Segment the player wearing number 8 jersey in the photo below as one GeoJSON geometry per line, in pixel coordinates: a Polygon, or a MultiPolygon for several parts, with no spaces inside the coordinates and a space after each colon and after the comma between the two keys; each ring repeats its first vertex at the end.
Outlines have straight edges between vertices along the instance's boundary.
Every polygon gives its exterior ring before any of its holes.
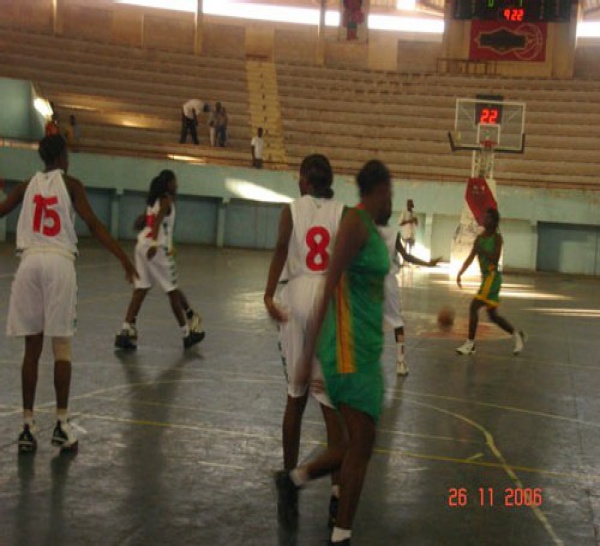
{"type": "MultiPolygon", "coordinates": [[[[282,211],[276,249],[271,264],[264,300],[269,314],[280,323],[281,346],[288,384],[288,393],[283,422],[283,447],[285,472],[297,466],[302,416],[308,399],[308,381],[299,377],[298,365],[304,349],[307,327],[321,293],[339,223],[344,209],[343,205],[333,199],[333,174],[327,157],[316,154],[305,158],[300,168],[300,197],[282,211]],[[281,308],[274,303],[274,293],[285,264],[287,269],[287,283],[281,293],[281,308]]],[[[329,444],[336,445],[342,441],[341,430],[338,419],[326,394],[322,391],[312,393],[321,406],[326,424],[329,444]]],[[[312,382],[323,382],[320,364],[315,360],[312,367],[312,382]]],[[[334,475],[331,505],[335,505],[338,492],[337,481],[334,475]]],[[[279,511],[280,519],[283,523],[289,523],[290,515],[279,511]]],[[[288,473],[279,473],[277,479],[287,479],[288,473]]],[[[281,498],[280,505],[285,504],[281,498]]],[[[292,504],[296,510],[295,500],[292,504]]]]}
{"type": "Polygon", "coordinates": [[[119,245],[110,235],[90,208],[83,185],[77,180],[66,175],[68,159],[65,139],[59,135],[45,137],[39,144],[39,153],[46,166],[45,171],[37,173],[29,182],[19,185],[0,206],[0,218],[22,203],[17,228],[17,247],[21,258],[11,290],[7,327],[7,335],[25,337],[25,352],[22,370],[22,383],[24,426],[18,441],[19,452],[34,452],[37,445],[33,408],[37,383],[39,359],[42,351],[44,336],[52,338],[55,365],[54,374],[57,408],[57,422],[51,442],[63,449],[75,449],[78,442],[68,421],[68,404],[71,374],[71,359],[70,340],[75,331],[75,311],[77,287],[74,263],[77,252],[77,238],[74,227],[75,211],[84,220],[93,235],[120,260],[130,283],[136,274],[133,266],[119,245]]]}

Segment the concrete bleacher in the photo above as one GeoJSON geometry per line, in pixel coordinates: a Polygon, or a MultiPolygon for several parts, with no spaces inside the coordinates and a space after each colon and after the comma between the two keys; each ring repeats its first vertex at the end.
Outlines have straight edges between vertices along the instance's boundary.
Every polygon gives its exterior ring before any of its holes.
{"type": "Polygon", "coordinates": [[[243,61],[199,57],[192,55],[152,51],[14,31],[4,31],[0,37],[0,75],[33,81],[44,97],[52,101],[63,124],[67,123],[69,114],[75,114],[81,127],[81,148],[119,153],[187,155],[218,163],[247,164],[251,129],[243,61]],[[201,147],[178,144],[181,119],[181,104],[190,98],[199,98],[212,104],[220,100],[227,109],[229,120],[228,148],[211,148],[208,144],[207,115],[202,115],[198,129],[201,147]],[[53,49],[57,55],[48,55],[53,49]]]}
{"type": "MultiPolygon", "coordinates": [[[[355,173],[366,160],[376,157],[386,162],[397,177],[437,180],[463,180],[470,173],[471,153],[451,153],[446,133],[453,128],[456,98],[480,95],[502,95],[505,100],[526,102],[526,153],[499,155],[494,172],[499,183],[569,187],[598,185],[600,130],[600,80],[552,80],[463,75],[383,72],[277,63],[275,84],[271,84],[270,107],[254,104],[259,114],[279,108],[277,124],[281,129],[281,152],[267,167],[296,169],[305,155],[319,151],[328,155],[338,173],[355,173]]],[[[248,165],[253,123],[247,79],[247,63],[243,60],[141,49],[4,29],[0,37],[0,75],[34,81],[43,95],[53,102],[63,123],[76,113],[82,132],[81,148],[111,153],[157,156],[174,155],[196,157],[199,161],[248,165]],[[209,148],[206,116],[198,127],[202,146],[178,145],[181,103],[194,96],[212,103],[220,99],[226,106],[230,117],[228,149],[209,148]]]]}
{"type": "Polygon", "coordinates": [[[445,133],[454,127],[455,98],[475,98],[477,94],[503,95],[504,99],[526,102],[526,153],[499,155],[494,174],[500,183],[563,186],[596,186],[600,157],[597,152],[600,136],[600,105],[597,101],[600,82],[504,78],[495,76],[468,76],[421,74],[384,73],[278,64],[279,85],[289,160],[293,164],[299,163],[304,154],[319,150],[325,151],[339,170],[355,171],[366,158],[375,157],[385,160],[396,175],[434,179],[463,178],[470,172],[470,153],[451,154],[445,133]]]}

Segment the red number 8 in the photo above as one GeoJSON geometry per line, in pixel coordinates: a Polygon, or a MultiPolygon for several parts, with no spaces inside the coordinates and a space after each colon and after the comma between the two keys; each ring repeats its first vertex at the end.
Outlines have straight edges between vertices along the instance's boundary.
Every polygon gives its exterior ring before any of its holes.
{"type": "Polygon", "coordinates": [[[309,251],[306,257],[306,265],[310,271],[319,272],[325,271],[327,269],[329,262],[329,255],[326,251],[331,239],[329,232],[323,226],[316,226],[308,230],[306,237],[306,243],[309,249],[309,251]]]}

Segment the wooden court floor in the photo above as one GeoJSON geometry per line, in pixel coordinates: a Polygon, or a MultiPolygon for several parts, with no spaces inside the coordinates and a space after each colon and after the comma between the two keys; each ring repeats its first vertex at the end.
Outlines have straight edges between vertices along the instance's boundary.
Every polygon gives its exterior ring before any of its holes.
{"type": "MultiPolygon", "coordinates": [[[[297,533],[288,534],[277,528],[272,473],[281,466],[280,429],[286,391],[274,325],[268,319],[261,303],[270,253],[183,246],[177,254],[182,289],[204,318],[207,337],[199,348],[183,354],[179,332],[164,295],[157,291],[148,298],[139,320],[139,349],[135,354],[118,355],[112,345],[131,293],[115,260],[93,244],[83,243],[79,264],[79,330],[75,339],[71,410],[81,443],[77,456],[60,456],[50,444],[54,403],[50,352],[44,351],[36,403],[40,445],[35,456],[17,456],[16,442],[21,422],[20,365],[22,342],[4,337],[10,281],[17,263],[10,243],[0,247],[0,545],[325,545],[328,480],[313,483],[300,494],[301,521],[297,533]]],[[[462,294],[443,270],[433,273],[414,268],[400,274],[407,330],[408,378],[396,381],[393,371],[395,349],[390,331],[383,360],[388,384],[387,402],[356,522],[353,544],[396,546],[512,545],[517,546],[597,546],[600,501],[600,280],[554,276],[506,276],[501,313],[529,333],[529,342],[522,356],[512,357],[511,340],[482,319],[476,356],[458,357],[453,349],[465,339],[467,306],[476,286],[468,284],[462,294]],[[457,321],[451,333],[440,332],[435,315],[443,303],[457,308],[457,321]]],[[[323,447],[324,429],[318,410],[310,404],[303,425],[302,457],[309,457],[323,447]]]]}

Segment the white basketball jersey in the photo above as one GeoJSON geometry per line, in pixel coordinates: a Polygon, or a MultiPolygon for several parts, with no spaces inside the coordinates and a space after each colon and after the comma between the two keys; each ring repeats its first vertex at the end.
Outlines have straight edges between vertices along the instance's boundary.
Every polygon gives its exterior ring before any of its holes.
{"type": "MultiPolygon", "coordinates": [[[[159,246],[164,247],[170,252],[173,247],[173,232],[175,220],[175,206],[172,201],[170,209],[170,213],[166,216],[163,219],[157,233],[157,241],[159,246]]],[[[138,236],[138,242],[144,244],[150,244],[152,237],[152,228],[160,210],[160,199],[157,199],[153,206],[148,206],[146,210],[146,227],[142,230],[138,236]]]]}
{"type": "Polygon", "coordinates": [[[290,280],[302,275],[322,275],[327,272],[344,205],[332,199],[318,198],[310,196],[304,196],[292,202],[291,207],[293,229],[289,245],[287,262],[288,276],[290,280]]]}
{"type": "Polygon", "coordinates": [[[398,255],[396,248],[396,244],[398,233],[397,229],[393,227],[387,226],[378,226],[378,229],[386,245],[389,254],[391,266],[390,272],[398,273],[400,266],[398,255]]]}
{"type": "Polygon", "coordinates": [[[41,249],[64,251],[76,255],[78,239],[75,230],[75,213],[70,196],[63,178],[63,170],[55,170],[45,173],[39,172],[30,181],[25,193],[17,226],[17,249],[21,251],[41,249]]]}

